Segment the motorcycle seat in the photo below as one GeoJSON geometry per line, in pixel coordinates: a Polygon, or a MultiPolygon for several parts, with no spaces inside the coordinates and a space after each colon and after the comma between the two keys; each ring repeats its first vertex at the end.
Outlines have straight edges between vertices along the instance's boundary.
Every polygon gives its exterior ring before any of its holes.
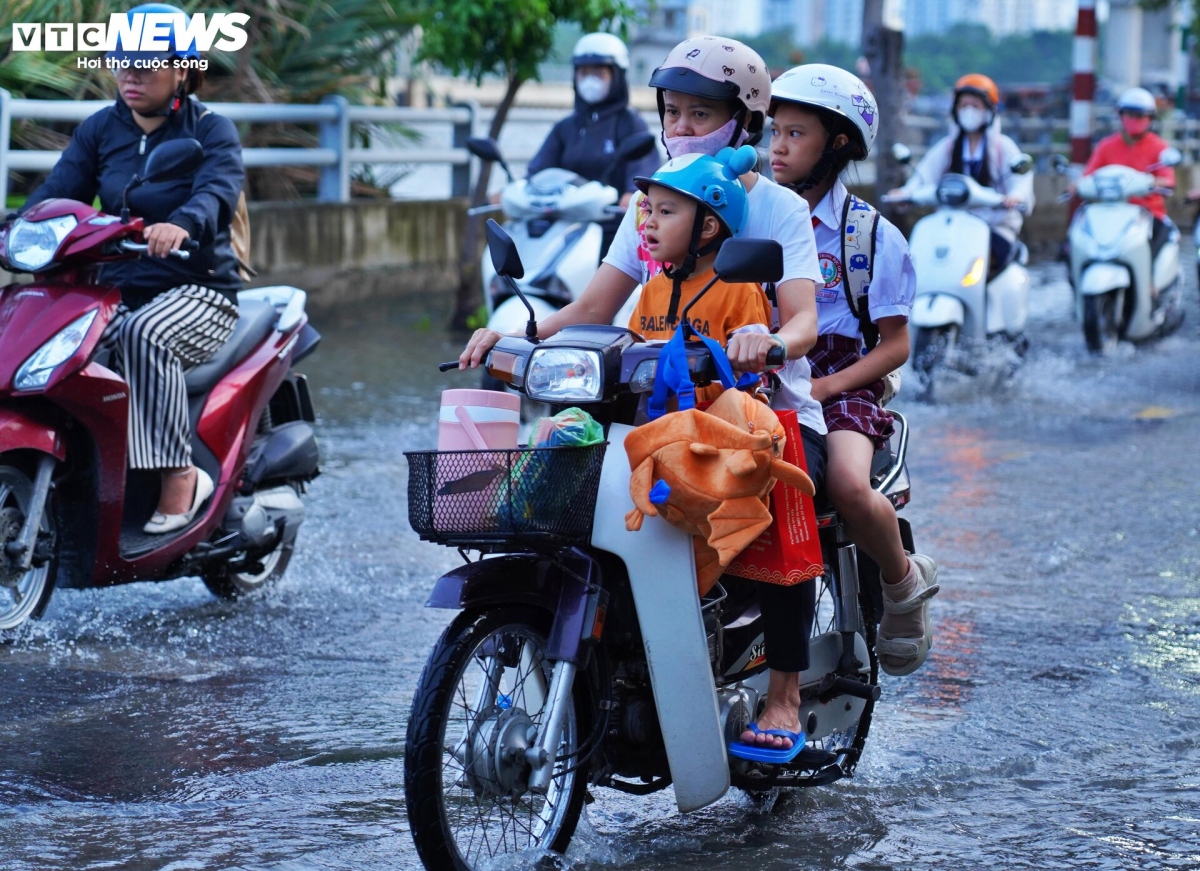
{"type": "Polygon", "coordinates": [[[185,373],[185,382],[189,395],[203,394],[211,390],[223,376],[248,356],[266,337],[274,327],[278,315],[273,305],[262,300],[239,300],[239,317],[233,333],[230,338],[209,361],[193,367],[185,373]]]}

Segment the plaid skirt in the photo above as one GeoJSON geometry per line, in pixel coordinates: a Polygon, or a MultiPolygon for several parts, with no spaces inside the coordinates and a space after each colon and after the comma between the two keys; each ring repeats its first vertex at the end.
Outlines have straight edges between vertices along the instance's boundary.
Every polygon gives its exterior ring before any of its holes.
{"type": "MultiPolygon", "coordinates": [[[[894,431],[893,416],[879,405],[884,389],[884,383],[881,379],[865,387],[832,395],[823,401],[823,410],[827,427],[830,432],[847,430],[861,433],[870,438],[877,449],[886,444],[894,431]]],[[[831,334],[819,336],[816,343],[807,356],[811,366],[813,378],[827,377],[848,367],[860,359],[860,342],[856,339],[831,334]]]]}

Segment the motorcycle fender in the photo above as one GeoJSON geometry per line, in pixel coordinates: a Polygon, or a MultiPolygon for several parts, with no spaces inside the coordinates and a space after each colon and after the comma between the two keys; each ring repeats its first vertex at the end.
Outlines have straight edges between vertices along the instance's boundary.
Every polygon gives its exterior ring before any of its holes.
{"type": "Polygon", "coordinates": [[[1079,282],[1079,290],[1082,295],[1096,295],[1103,294],[1118,288],[1131,287],[1132,283],[1131,275],[1128,268],[1122,264],[1103,262],[1096,262],[1086,267],[1079,282]]]}
{"type": "MultiPolygon", "coordinates": [[[[487,327],[503,334],[514,333],[524,333],[530,314],[519,297],[513,295],[499,305],[489,318],[487,327]]],[[[530,294],[528,290],[522,288],[534,311],[535,319],[540,321],[557,311],[557,307],[534,295],[530,294]]]]}
{"type": "Polygon", "coordinates": [[[633,428],[615,423],[610,429],[593,526],[592,545],[621,557],[627,569],[678,807],[683,812],[695,811],[718,800],[730,786],[728,761],[696,583],[692,537],[656,517],[645,517],[639,532],[626,530],[624,510],[632,507],[630,496],[630,466],[623,442],[633,428]]]}
{"type": "Polygon", "coordinates": [[[51,455],[60,461],[66,458],[66,449],[62,439],[55,426],[24,409],[0,408],[0,453],[22,449],[28,449],[51,455]]]}
{"type": "Polygon", "coordinates": [[[942,293],[932,293],[919,296],[915,299],[909,323],[915,328],[935,328],[954,324],[962,326],[965,319],[965,309],[962,301],[956,297],[942,293]]]}
{"type": "Polygon", "coordinates": [[[454,609],[466,609],[508,603],[531,604],[553,612],[557,606],[561,581],[560,573],[547,571],[551,566],[535,555],[527,554],[492,558],[465,564],[441,576],[436,582],[426,606],[431,608],[454,609]]]}
{"type": "Polygon", "coordinates": [[[1179,247],[1176,242],[1165,243],[1153,262],[1153,281],[1156,292],[1161,293],[1177,280],[1180,273],[1180,256],[1179,247]]]}

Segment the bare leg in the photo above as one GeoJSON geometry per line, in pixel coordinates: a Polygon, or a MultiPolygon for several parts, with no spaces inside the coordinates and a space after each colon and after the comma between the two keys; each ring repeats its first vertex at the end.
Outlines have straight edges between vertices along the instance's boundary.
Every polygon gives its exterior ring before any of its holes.
{"type": "Polygon", "coordinates": [[[828,467],[826,477],[826,489],[830,499],[841,515],[850,539],[879,565],[885,584],[895,584],[905,579],[909,571],[909,562],[902,543],[895,511],[888,499],[870,487],[870,471],[874,450],[872,441],[863,434],[849,431],[834,431],[827,435],[828,467]]]}
{"type": "Polygon", "coordinates": [[[191,508],[196,489],[197,475],[194,465],[180,468],[162,470],[162,480],[160,498],[156,512],[166,515],[177,515],[187,513],[191,508]]]}

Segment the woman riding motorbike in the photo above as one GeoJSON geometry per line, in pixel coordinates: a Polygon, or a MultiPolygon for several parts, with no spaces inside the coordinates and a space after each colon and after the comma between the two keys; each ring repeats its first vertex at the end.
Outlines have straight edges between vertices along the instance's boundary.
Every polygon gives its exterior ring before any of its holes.
{"type": "MultiPolygon", "coordinates": [[[[629,55],[625,44],[616,36],[605,32],[584,35],[576,44],[573,51],[575,106],[573,114],[557,123],[527,167],[528,176],[552,166],[568,170],[590,181],[609,181],[619,190],[621,208],[626,208],[636,188],[634,177],[651,175],[660,162],[655,154],[624,163],[611,177],[605,179],[614,155],[621,142],[630,137],[647,131],[647,126],[639,114],[629,106],[627,74],[629,55]]],[[[603,223],[601,258],[606,255],[621,220],[619,216],[603,223]]]]}
{"type": "MultiPolygon", "coordinates": [[[[817,337],[816,282],[821,276],[808,206],[799,196],[752,171],[741,177],[747,191],[748,216],[743,236],[778,240],[783,248],[784,276],[775,288],[780,328],[776,333],[736,333],[726,349],[736,371],[762,372],[770,349],[781,345],[787,358],[772,405],[796,411],[803,436],[808,475],[819,489],[823,477],[826,427],[821,407],[811,396],[810,368],[805,356],[817,337]]],[[[771,92],[770,75],[761,57],[748,46],[731,39],[703,35],[678,44],[651,77],[650,85],[656,88],[665,148],[671,158],[698,152],[715,156],[723,147],[757,143],[762,138],[771,92]]],[[[807,630],[814,606],[811,582],[788,587],[766,584],[759,585],[770,678],[767,704],[758,720],[758,730],[744,733],[741,741],[783,751],[793,746],[789,739],[767,734],[770,730],[798,733],[799,672],[808,666],[807,630]]],[[[567,325],[610,323],[635,288],[660,270],[640,235],[646,216],[636,199],[628,210],[606,258],[580,298],[538,323],[539,337],[546,338],[567,325]]],[[[477,367],[502,335],[494,330],[478,329],[460,356],[460,368],[477,367]]]]}
{"type": "MultiPolygon", "coordinates": [[[[202,166],[188,178],[141,186],[129,193],[129,212],[144,219],[148,257],[104,266],[99,280],[120,286],[123,300],[99,345],[112,350],[112,366],[129,382],[129,468],[161,471],[162,484],[157,509],[144,529],[148,534],[166,533],[186,527],[215,488],[209,475],[191,464],[191,435],[183,370],[211,359],[232,334],[238,318],[235,293],[242,286],[229,228],[245,180],[240,141],[232,121],[212,113],[191,96],[204,82],[203,72],[187,62],[200,59],[194,46],[181,50],[173,27],[167,53],[125,50],[120,43],[108,56],[116,60],[117,101],[84,121],[45,182],[28,198],[26,209],[43,200],[61,197],[90,203],[98,195],[104,212],[120,214],[124,188],[144,167],[147,155],[165,140],[198,139],[206,152],[202,166]],[[200,244],[186,261],[168,256],[191,238],[200,244]]],[[[173,6],[153,3],[137,6],[128,13],[183,13],[173,6]]]]}
{"type": "MultiPolygon", "coordinates": [[[[1102,139],[1098,142],[1082,173],[1086,176],[1105,166],[1120,165],[1153,174],[1161,187],[1174,189],[1176,181],[1173,167],[1159,165],[1160,157],[1169,144],[1151,130],[1157,107],[1153,95],[1144,88],[1134,87],[1123,92],[1116,103],[1122,130],[1102,139]]],[[[1153,217],[1151,244],[1151,256],[1155,257],[1176,227],[1167,215],[1165,199],[1161,193],[1152,193],[1142,197],[1133,197],[1129,201],[1146,209],[1153,217]]],[[[1074,183],[1069,192],[1074,193],[1074,183]]]]}
{"type": "Polygon", "coordinates": [[[995,275],[1008,264],[1017,251],[1017,239],[1023,223],[1022,207],[1028,212],[1034,205],[1033,174],[1014,174],[1011,168],[1021,155],[1020,149],[1011,138],[999,132],[997,118],[1000,96],[998,88],[992,79],[981,74],[974,73],[962,76],[955,84],[951,115],[957,130],[932,145],[904,186],[889,192],[889,196],[902,196],[922,187],[936,183],[947,173],[967,174],[984,187],[990,187],[1006,196],[1001,207],[977,208],[971,211],[991,226],[991,253],[990,274],[995,275]]]}

